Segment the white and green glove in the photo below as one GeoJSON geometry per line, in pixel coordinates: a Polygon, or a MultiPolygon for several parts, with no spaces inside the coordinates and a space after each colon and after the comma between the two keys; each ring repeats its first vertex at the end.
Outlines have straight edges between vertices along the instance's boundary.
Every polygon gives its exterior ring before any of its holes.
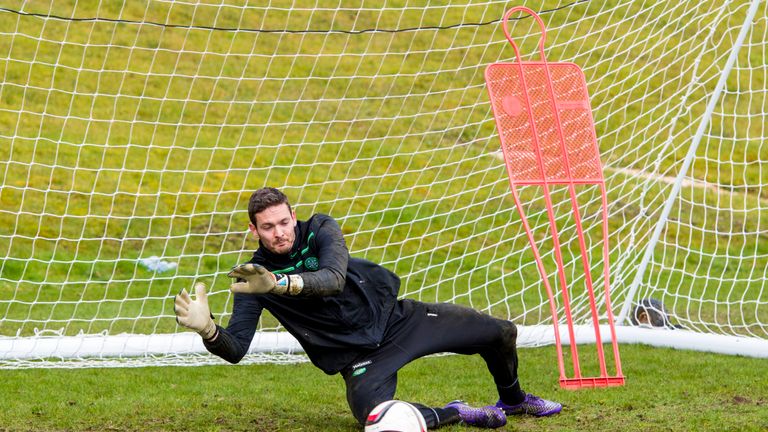
{"type": "Polygon", "coordinates": [[[247,263],[235,267],[228,274],[229,277],[235,278],[243,281],[236,282],[230,285],[231,291],[235,293],[258,294],[277,294],[298,295],[303,289],[303,281],[299,275],[275,275],[259,264],[247,263]]]}
{"type": "Polygon", "coordinates": [[[175,298],[175,304],[174,309],[177,317],[176,319],[177,323],[194,331],[201,335],[206,340],[211,340],[216,334],[217,328],[212,318],[207,298],[206,288],[203,283],[198,283],[194,285],[195,295],[195,300],[193,300],[184,288],[175,298]]]}

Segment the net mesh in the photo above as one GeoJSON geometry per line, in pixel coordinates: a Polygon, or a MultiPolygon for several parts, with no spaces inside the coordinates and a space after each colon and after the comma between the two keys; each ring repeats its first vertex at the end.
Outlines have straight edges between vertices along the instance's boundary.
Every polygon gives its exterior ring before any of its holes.
{"type": "MultiPolygon", "coordinates": [[[[503,2],[364,2],[317,1],[311,9],[292,1],[271,1],[268,5],[155,1],[137,2],[0,3],[0,356],[4,365],[98,364],[102,354],[79,351],[69,355],[18,350],[28,341],[58,340],[62,348],[82,336],[170,335],[170,340],[189,336],[175,324],[172,297],[198,280],[209,284],[211,305],[218,322],[227,323],[232,304],[225,273],[258,246],[247,234],[246,200],[254,189],[267,185],[281,188],[291,199],[301,220],[321,211],[338,219],[352,254],[381,263],[403,277],[402,297],[460,303],[524,325],[552,324],[547,299],[512,201],[483,76],[487,64],[515,60],[499,25],[507,4],[503,2]]],[[[578,64],[586,76],[608,192],[613,306],[649,297],[662,299],[674,322],[694,331],[766,338],[767,191],[765,131],[766,89],[766,12],[762,4],[672,212],[634,299],[626,296],[670,188],[747,12],[748,1],[642,2],[616,0],[608,2],[539,1],[525,4],[540,15],[548,28],[547,59],[578,64]]],[[[553,191],[570,280],[583,280],[567,195],[553,191]]],[[[533,19],[510,20],[510,29],[526,60],[535,60],[540,32],[533,19]]],[[[184,356],[165,348],[139,355],[115,353],[116,361],[174,364],[184,356]]],[[[547,218],[532,185],[527,216],[545,242],[547,218]]],[[[599,196],[589,187],[578,193],[587,216],[600,208],[599,196]]],[[[601,250],[602,232],[586,227],[589,250],[601,250]]],[[[572,306],[577,320],[588,316],[586,297],[574,297],[572,306]]],[[[258,329],[265,333],[280,331],[280,325],[267,314],[258,329]]],[[[205,353],[190,362],[210,362],[205,353]]]]}

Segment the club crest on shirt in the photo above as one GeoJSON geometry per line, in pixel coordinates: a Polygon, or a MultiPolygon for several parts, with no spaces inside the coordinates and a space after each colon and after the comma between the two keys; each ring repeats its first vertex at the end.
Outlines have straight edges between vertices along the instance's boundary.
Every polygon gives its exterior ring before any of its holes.
{"type": "Polygon", "coordinates": [[[319,269],[319,262],[317,258],[315,257],[307,257],[305,261],[305,265],[306,269],[314,271],[319,269]]]}

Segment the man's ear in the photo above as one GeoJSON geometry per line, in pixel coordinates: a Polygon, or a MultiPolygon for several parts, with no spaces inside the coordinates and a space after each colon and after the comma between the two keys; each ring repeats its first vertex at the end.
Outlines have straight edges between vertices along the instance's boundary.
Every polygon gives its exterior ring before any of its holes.
{"type": "Polygon", "coordinates": [[[255,240],[259,240],[259,236],[255,225],[251,223],[249,223],[249,230],[252,234],[255,240]]]}

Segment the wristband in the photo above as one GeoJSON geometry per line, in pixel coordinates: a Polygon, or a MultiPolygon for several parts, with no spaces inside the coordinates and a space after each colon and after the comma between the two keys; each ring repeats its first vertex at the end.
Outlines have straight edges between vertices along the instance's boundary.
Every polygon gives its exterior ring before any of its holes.
{"type": "Polygon", "coordinates": [[[293,296],[297,295],[302,292],[304,286],[303,281],[300,275],[275,275],[280,277],[276,281],[276,287],[275,292],[279,294],[284,294],[288,295],[293,296]]]}

